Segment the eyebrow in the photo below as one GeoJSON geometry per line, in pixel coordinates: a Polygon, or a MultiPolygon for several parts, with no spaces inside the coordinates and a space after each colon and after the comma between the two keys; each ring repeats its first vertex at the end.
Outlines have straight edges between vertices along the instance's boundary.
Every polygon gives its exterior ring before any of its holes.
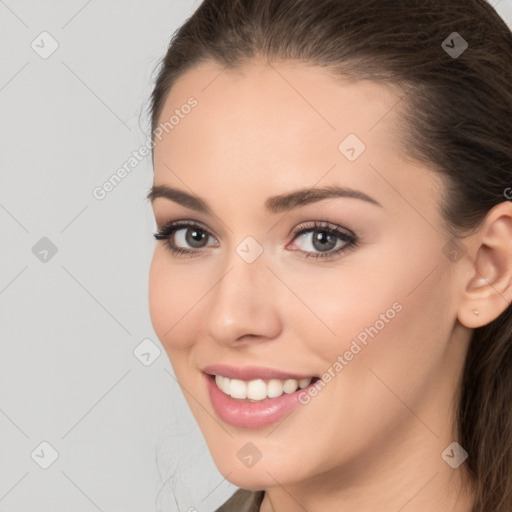
{"type": "MultiPolygon", "coordinates": [[[[299,190],[271,197],[265,201],[265,208],[269,213],[276,214],[294,209],[326,199],[339,197],[360,199],[380,207],[383,207],[377,200],[369,196],[361,191],[337,185],[331,185],[323,187],[304,190],[299,190]]],[[[204,199],[181,190],[164,185],[153,185],[147,195],[147,197],[152,203],[154,199],[162,197],[170,200],[190,209],[203,213],[213,215],[213,212],[204,199]]]]}

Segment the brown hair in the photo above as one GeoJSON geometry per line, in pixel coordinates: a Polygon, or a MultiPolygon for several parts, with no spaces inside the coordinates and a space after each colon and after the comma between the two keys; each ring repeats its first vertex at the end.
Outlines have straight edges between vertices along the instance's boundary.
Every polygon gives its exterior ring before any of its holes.
{"type": "MultiPolygon", "coordinates": [[[[459,241],[468,230],[475,229],[493,206],[505,200],[504,192],[512,183],[512,33],[503,20],[485,0],[262,0],[204,0],[193,14],[174,34],[160,68],[152,95],[150,108],[151,128],[154,135],[167,95],[175,81],[188,70],[204,61],[213,60],[230,69],[258,57],[265,57],[268,61],[293,60],[326,68],[334,74],[385,83],[403,92],[400,110],[402,123],[400,130],[407,155],[440,173],[445,184],[439,203],[446,224],[459,241]],[[448,36],[459,33],[469,46],[458,56],[446,50],[456,44],[448,36]]],[[[497,319],[485,326],[474,329],[462,379],[457,412],[457,426],[460,444],[470,454],[465,463],[475,489],[474,512],[512,512],[512,312],[509,306],[497,319]]]]}

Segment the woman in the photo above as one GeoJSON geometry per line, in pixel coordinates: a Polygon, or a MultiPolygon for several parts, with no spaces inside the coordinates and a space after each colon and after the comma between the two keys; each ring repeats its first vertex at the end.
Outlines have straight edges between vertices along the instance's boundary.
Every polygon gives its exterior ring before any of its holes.
{"type": "Polygon", "coordinates": [[[485,0],[314,0],[205,0],[173,37],[156,81],[151,104],[154,182],[149,194],[159,231],[148,282],[151,319],[220,473],[240,488],[218,511],[399,511],[511,512],[512,508],[512,274],[512,109],[512,33],[485,0]]]}

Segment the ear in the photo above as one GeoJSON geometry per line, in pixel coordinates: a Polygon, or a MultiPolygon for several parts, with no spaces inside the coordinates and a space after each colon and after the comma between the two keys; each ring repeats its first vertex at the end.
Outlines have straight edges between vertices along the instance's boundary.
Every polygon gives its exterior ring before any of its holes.
{"type": "Polygon", "coordinates": [[[462,299],[459,304],[458,311],[458,321],[469,328],[476,328],[486,325],[494,320],[510,305],[512,297],[512,202],[506,201],[497,205],[490,210],[476,232],[471,237],[471,241],[463,242],[468,248],[468,256],[460,261],[464,266],[462,299]]]}

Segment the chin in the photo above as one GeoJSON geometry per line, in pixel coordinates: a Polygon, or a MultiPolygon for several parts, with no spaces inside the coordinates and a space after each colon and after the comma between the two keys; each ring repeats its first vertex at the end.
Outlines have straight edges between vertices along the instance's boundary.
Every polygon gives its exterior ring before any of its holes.
{"type": "MultiPolygon", "coordinates": [[[[286,485],[294,482],[303,480],[306,476],[297,474],[297,469],[298,463],[294,464],[288,459],[283,462],[282,458],[279,454],[274,458],[265,460],[262,458],[250,467],[245,467],[243,463],[237,457],[238,448],[234,451],[233,456],[227,456],[228,450],[221,451],[217,446],[218,453],[212,452],[214,462],[218,470],[228,481],[237,486],[249,490],[261,490],[276,486],[278,481],[280,485],[286,485]]],[[[300,463],[304,463],[303,459],[300,463]]]]}
{"type": "MultiPolygon", "coordinates": [[[[224,477],[235,486],[252,491],[257,491],[266,489],[276,485],[276,480],[282,483],[278,476],[275,481],[264,469],[257,470],[254,468],[243,470],[233,470],[226,466],[226,471],[219,470],[224,477]]],[[[271,470],[270,474],[274,475],[271,470]]]]}

